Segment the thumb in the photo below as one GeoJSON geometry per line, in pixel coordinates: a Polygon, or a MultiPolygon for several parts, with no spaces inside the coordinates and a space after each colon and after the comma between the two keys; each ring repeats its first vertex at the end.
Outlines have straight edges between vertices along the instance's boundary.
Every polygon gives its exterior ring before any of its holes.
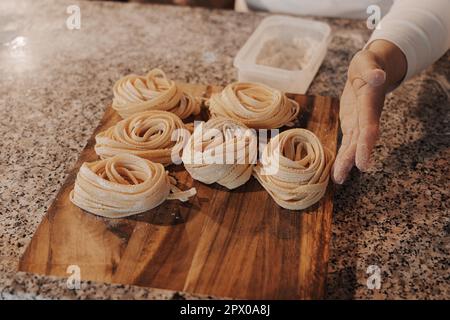
{"type": "Polygon", "coordinates": [[[362,79],[368,84],[372,87],[376,87],[380,86],[384,84],[386,80],[386,75],[385,71],[379,68],[374,68],[370,70],[369,70],[362,74],[362,79]]]}
{"type": "Polygon", "coordinates": [[[360,51],[355,55],[350,64],[348,73],[348,77],[355,91],[358,91],[362,87],[369,84],[369,87],[378,87],[382,85],[386,82],[386,74],[381,63],[377,60],[379,60],[375,54],[370,51],[364,50],[360,51]]]}

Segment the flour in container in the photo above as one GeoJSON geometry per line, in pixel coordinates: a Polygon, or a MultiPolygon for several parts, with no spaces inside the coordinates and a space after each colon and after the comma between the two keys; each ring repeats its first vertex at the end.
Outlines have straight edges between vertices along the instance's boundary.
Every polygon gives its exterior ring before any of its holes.
{"type": "Polygon", "coordinates": [[[293,71],[296,70],[301,70],[305,68],[311,59],[314,51],[315,53],[318,42],[312,38],[308,37],[295,37],[287,39],[273,38],[266,41],[265,42],[256,58],[256,64],[293,71]]]}

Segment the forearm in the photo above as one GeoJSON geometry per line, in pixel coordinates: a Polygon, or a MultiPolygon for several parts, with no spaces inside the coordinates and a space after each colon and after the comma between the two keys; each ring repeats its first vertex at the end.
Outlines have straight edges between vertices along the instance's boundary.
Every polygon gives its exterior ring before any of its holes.
{"type": "Polygon", "coordinates": [[[450,45],[450,0],[397,0],[394,4],[391,10],[380,22],[379,29],[375,30],[366,48],[371,48],[380,47],[374,43],[382,40],[386,40],[393,44],[402,51],[406,59],[407,65],[407,69],[404,79],[408,79],[421,71],[433,63],[447,51],[450,45]]]}

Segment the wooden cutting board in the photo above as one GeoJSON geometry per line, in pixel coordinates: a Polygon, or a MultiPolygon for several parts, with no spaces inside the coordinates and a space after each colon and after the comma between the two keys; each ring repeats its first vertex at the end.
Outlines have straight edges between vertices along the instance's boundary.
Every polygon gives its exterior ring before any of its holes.
{"type": "MultiPolygon", "coordinates": [[[[98,159],[94,151],[95,135],[118,122],[121,117],[109,106],[100,124],[93,134],[34,235],[19,263],[19,270],[41,274],[68,277],[67,268],[71,265],[79,265],[82,279],[111,283],[128,284],[224,297],[251,299],[315,299],[324,297],[325,289],[333,203],[333,192],[331,182],[324,198],[316,205],[304,211],[290,211],[279,207],[257,181],[253,178],[245,185],[230,191],[218,185],[207,185],[192,180],[182,166],[171,166],[167,169],[174,173],[182,187],[187,188],[193,186],[197,188],[197,196],[184,203],[177,201],[167,201],[149,212],[123,219],[106,219],[85,212],[71,203],[69,197],[79,168],[83,162],[98,159]]],[[[328,97],[293,95],[302,108],[298,126],[314,131],[324,145],[335,152],[337,143],[338,121],[338,101],[328,97]]],[[[219,91],[219,87],[195,85],[182,85],[195,96],[209,97],[211,93],[219,91]]]]}

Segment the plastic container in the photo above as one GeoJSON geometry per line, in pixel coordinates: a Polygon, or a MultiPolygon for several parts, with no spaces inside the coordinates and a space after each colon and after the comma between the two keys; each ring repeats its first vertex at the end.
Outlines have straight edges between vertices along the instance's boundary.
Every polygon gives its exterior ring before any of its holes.
{"type": "MultiPolygon", "coordinates": [[[[319,68],[326,54],[328,45],[330,40],[331,28],[325,23],[307,19],[282,16],[271,16],[263,20],[238,53],[234,60],[234,65],[238,70],[238,79],[242,82],[259,82],[280,90],[284,92],[304,94],[307,90],[319,68]],[[303,40],[307,41],[304,43],[313,43],[314,45],[309,48],[308,58],[303,58],[302,69],[290,70],[292,68],[282,68],[260,64],[261,50],[267,51],[267,41],[288,43],[294,43],[303,40]]],[[[299,55],[303,56],[304,52],[299,51],[299,55]]],[[[286,50],[282,46],[279,51],[286,50]]],[[[292,54],[295,50],[290,50],[292,54]]]]}

